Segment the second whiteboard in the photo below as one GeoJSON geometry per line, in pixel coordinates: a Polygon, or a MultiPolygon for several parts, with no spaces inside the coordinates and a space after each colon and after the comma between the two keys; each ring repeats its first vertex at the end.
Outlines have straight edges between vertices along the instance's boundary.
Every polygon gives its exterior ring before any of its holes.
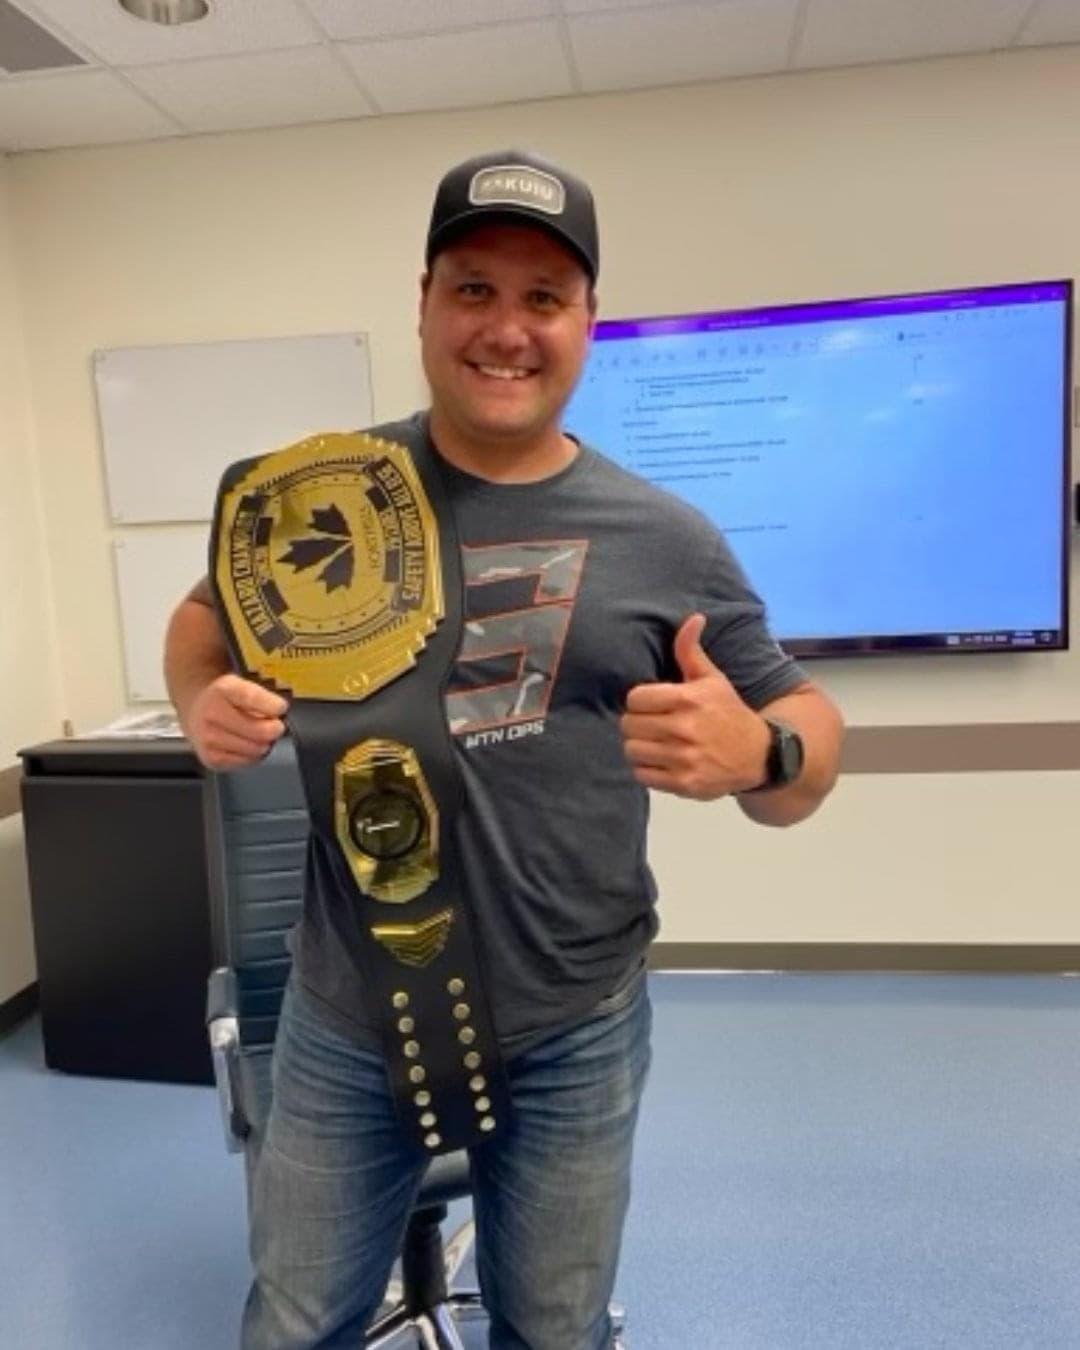
{"type": "Polygon", "coordinates": [[[361,333],[337,334],[103,350],[93,355],[111,515],[115,524],[209,521],[219,478],[226,465],[245,457],[274,451],[319,431],[352,431],[372,424],[372,405],[367,340],[361,333]]]}

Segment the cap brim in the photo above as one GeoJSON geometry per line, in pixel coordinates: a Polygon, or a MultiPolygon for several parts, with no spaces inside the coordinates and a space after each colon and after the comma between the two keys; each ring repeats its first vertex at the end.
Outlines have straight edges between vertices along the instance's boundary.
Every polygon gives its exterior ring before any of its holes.
{"type": "Polygon", "coordinates": [[[555,221],[544,218],[534,210],[506,205],[481,207],[461,212],[429,235],[427,242],[425,258],[429,267],[437,254],[463,235],[488,223],[524,224],[541,230],[561,244],[581,266],[591,281],[596,280],[596,266],[585,252],[555,221]]]}

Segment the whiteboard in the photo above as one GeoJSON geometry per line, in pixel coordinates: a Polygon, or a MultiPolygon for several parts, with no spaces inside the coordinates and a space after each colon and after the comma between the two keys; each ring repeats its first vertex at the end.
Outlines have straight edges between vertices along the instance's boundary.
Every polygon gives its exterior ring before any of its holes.
{"type": "Polygon", "coordinates": [[[167,624],[172,611],[196,581],[207,573],[209,525],[162,526],[125,529],[113,542],[116,579],[121,613],[125,674],[128,699],[132,704],[168,700],[162,669],[163,647],[167,624]]]}
{"type": "Polygon", "coordinates": [[[210,520],[218,481],[225,467],[236,460],[273,451],[319,431],[349,431],[371,425],[373,419],[368,344],[363,333],[337,334],[99,350],[92,355],[110,511],[114,524],[210,520]]]}

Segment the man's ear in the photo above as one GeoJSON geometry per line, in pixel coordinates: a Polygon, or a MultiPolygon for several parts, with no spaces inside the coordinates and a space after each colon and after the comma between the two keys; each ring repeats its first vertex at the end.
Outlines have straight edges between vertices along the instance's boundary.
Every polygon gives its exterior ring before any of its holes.
{"type": "Polygon", "coordinates": [[[587,304],[589,320],[589,338],[593,336],[594,331],[597,320],[598,304],[597,295],[594,287],[589,286],[587,304]]]}
{"type": "Polygon", "coordinates": [[[426,302],[430,287],[431,281],[431,273],[426,271],[421,274],[419,285],[418,323],[422,324],[426,302]]]}

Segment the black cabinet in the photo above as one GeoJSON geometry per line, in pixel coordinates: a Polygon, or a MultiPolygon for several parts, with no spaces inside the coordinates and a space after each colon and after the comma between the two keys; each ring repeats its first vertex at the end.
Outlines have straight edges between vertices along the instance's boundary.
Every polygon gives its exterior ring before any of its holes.
{"type": "Polygon", "coordinates": [[[51,1067],[76,1073],[204,1084],[213,1080],[204,1026],[205,988],[211,961],[200,767],[185,741],[71,741],[51,742],[22,751],[24,823],[46,1063],[51,1067]]]}

